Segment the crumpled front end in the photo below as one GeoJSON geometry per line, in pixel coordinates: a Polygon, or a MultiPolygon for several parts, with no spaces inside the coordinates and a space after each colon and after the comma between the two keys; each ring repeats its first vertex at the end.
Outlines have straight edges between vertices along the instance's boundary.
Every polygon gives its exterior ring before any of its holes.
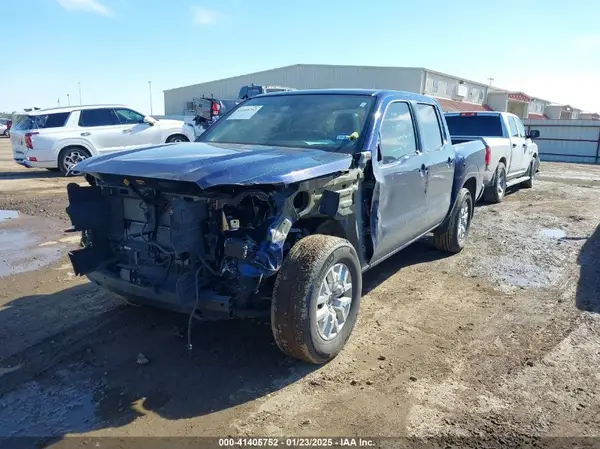
{"type": "Polygon", "coordinates": [[[304,216],[350,214],[353,193],[358,183],[359,172],[352,172],[290,186],[225,186],[218,189],[203,190],[194,183],[97,175],[92,186],[67,185],[69,204],[67,211],[75,231],[82,231],[82,247],[69,254],[76,275],[85,275],[94,282],[134,302],[147,303],[179,311],[195,311],[202,319],[257,316],[268,312],[273,282],[288,249],[310,231],[293,226],[304,216]]]}

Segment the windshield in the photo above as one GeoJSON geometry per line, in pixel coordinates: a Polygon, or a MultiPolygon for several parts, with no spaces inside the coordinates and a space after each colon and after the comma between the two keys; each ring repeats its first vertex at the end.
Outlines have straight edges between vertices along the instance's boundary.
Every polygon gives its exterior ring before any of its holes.
{"type": "Polygon", "coordinates": [[[203,142],[285,146],[305,148],[317,147],[348,152],[354,151],[360,136],[363,134],[366,121],[374,106],[375,97],[363,95],[318,94],[282,95],[266,97],[259,97],[248,100],[230,114],[220,120],[199,139],[203,142]]]}
{"type": "Polygon", "coordinates": [[[446,116],[446,120],[448,127],[451,136],[471,136],[494,137],[503,137],[503,131],[500,116],[496,115],[456,116],[446,116]]]}

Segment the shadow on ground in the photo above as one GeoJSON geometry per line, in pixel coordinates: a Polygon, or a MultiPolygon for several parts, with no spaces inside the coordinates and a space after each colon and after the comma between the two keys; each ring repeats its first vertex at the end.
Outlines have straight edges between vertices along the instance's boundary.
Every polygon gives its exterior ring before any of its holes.
{"type": "Polygon", "coordinates": [[[11,171],[7,172],[0,172],[0,179],[32,179],[55,178],[64,177],[64,174],[58,171],[40,170],[30,170],[23,168],[24,171],[16,172],[11,171]]]}
{"type": "Polygon", "coordinates": [[[586,241],[578,257],[578,263],[580,267],[580,275],[577,288],[576,297],[576,305],[578,309],[589,312],[600,313],[600,224],[586,241]]]}
{"type": "MultiPolygon", "coordinates": [[[[273,341],[270,325],[265,322],[242,320],[215,322],[195,322],[192,329],[192,351],[187,349],[187,316],[155,309],[131,307],[113,302],[105,292],[88,283],[48,295],[29,296],[16,299],[0,310],[0,329],[7,322],[6,332],[0,334],[6,346],[25,337],[29,330],[47,329],[37,341],[21,345],[19,351],[6,353],[0,363],[0,436],[51,436],[35,442],[38,447],[50,444],[68,433],[83,433],[104,428],[125,426],[144,414],[153,413],[170,420],[190,418],[221,411],[263,397],[296,381],[319,368],[283,357],[273,341]],[[86,313],[94,304],[99,304],[94,314],[86,313]]],[[[370,271],[364,279],[365,294],[402,268],[444,257],[428,240],[421,240],[370,271]]]]}

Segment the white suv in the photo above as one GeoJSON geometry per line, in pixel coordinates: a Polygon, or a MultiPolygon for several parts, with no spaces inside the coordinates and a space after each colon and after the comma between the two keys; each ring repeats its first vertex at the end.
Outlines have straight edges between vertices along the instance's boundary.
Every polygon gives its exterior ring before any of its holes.
{"type": "Polygon", "coordinates": [[[158,120],[140,113],[123,105],[93,105],[85,106],[36,110],[19,115],[13,124],[10,137],[15,162],[28,168],[35,167],[61,171],[66,174],[79,162],[88,157],[110,152],[127,150],[157,144],[194,141],[196,136],[193,125],[175,120],[158,120]]]}

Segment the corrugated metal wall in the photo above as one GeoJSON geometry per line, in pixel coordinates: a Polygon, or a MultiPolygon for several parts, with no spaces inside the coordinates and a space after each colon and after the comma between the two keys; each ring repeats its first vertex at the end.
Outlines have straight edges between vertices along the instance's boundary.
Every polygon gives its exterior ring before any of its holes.
{"type": "Polygon", "coordinates": [[[186,103],[197,97],[213,95],[218,98],[231,99],[236,98],[241,86],[253,83],[260,84],[280,85],[300,89],[323,88],[376,88],[402,90],[419,93],[421,89],[422,77],[424,73],[422,69],[411,68],[349,66],[304,65],[296,65],[199,84],[164,91],[165,109],[165,115],[184,114],[186,103]]]}
{"type": "Polygon", "coordinates": [[[540,138],[536,140],[540,153],[540,160],[547,161],[589,163],[600,164],[600,121],[586,120],[534,120],[528,119],[522,121],[528,130],[535,129],[540,130],[540,138]]]}

